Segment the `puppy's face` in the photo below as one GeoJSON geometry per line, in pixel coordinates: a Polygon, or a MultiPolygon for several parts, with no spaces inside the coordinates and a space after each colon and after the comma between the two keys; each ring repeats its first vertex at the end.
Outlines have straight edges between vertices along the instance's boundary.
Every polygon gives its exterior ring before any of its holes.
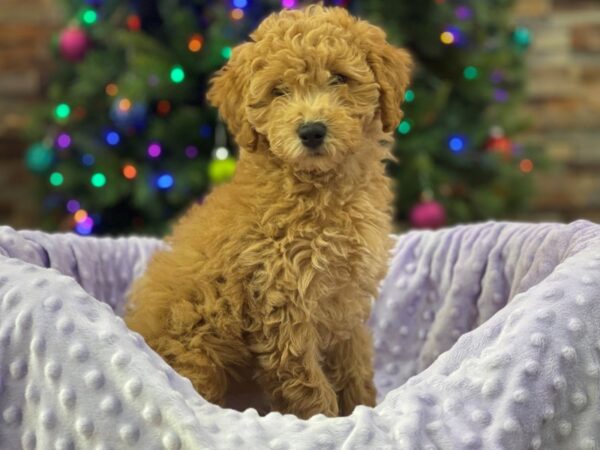
{"type": "Polygon", "coordinates": [[[334,169],[350,154],[370,149],[364,145],[363,132],[377,120],[381,120],[384,131],[392,131],[401,119],[400,104],[409,79],[410,59],[404,51],[392,47],[386,42],[384,33],[378,28],[353,18],[344,9],[313,6],[303,11],[285,11],[268,17],[251,37],[254,42],[243,44],[235,49],[229,63],[217,74],[207,96],[218,109],[244,151],[254,151],[263,147],[281,160],[299,170],[323,172],[334,169]]]}

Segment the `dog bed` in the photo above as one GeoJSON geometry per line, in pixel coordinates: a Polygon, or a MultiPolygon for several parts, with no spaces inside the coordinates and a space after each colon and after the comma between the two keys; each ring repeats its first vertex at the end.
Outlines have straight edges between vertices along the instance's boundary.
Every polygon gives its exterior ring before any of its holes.
{"type": "Polygon", "coordinates": [[[188,380],[177,375],[119,318],[128,286],[162,242],[145,238],[110,239],[48,234],[0,228],[0,448],[5,449],[293,449],[552,449],[592,449],[600,447],[600,227],[583,220],[569,225],[496,223],[461,226],[434,232],[412,232],[398,237],[391,264],[371,319],[376,349],[376,379],[380,403],[374,408],[358,406],[350,417],[329,418],[319,415],[305,421],[275,412],[261,418],[252,408],[241,413],[212,405],[196,394],[188,380]]]}

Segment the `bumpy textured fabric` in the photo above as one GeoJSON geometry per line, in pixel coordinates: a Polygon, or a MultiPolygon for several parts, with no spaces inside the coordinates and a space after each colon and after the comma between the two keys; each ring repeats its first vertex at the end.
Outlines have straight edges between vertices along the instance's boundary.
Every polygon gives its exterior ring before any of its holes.
{"type": "Polygon", "coordinates": [[[275,412],[261,418],[254,410],[239,412],[213,406],[196,394],[188,380],[179,376],[146,346],[140,336],[129,331],[119,317],[128,285],[142,271],[151,253],[162,245],[159,241],[141,238],[101,239],[0,229],[0,449],[282,449],[599,449],[600,443],[600,227],[583,220],[569,225],[492,223],[457,227],[435,232],[411,232],[398,238],[391,265],[371,319],[376,349],[376,379],[380,400],[376,408],[358,407],[349,418],[329,418],[319,415],[305,421],[275,412]]]}

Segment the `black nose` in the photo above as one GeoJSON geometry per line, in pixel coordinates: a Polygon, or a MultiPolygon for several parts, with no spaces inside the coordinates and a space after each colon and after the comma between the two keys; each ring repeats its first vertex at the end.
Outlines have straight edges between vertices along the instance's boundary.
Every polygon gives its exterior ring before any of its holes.
{"type": "Polygon", "coordinates": [[[312,122],[302,125],[298,130],[298,134],[302,142],[305,146],[310,148],[315,149],[321,145],[327,133],[327,127],[323,123],[319,122],[312,122]]]}

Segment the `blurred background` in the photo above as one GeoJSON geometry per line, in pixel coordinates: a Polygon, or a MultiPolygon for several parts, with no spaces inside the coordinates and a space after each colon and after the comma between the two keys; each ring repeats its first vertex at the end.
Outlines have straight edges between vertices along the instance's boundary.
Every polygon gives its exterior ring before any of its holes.
{"type": "MultiPolygon", "coordinates": [[[[233,46],[244,40],[269,12],[311,3],[287,0],[3,0],[0,9],[0,224],[21,228],[72,231],[85,235],[164,234],[174,219],[192,202],[200,202],[213,186],[226,182],[233,175],[237,149],[212,109],[204,99],[208,77],[227,61],[233,46]]],[[[395,217],[398,229],[427,228],[491,219],[569,221],[582,218],[600,222],[600,2],[593,0],[430,0],[395,2],[381,0],[331,0],[323,3],[342,7],[385,28],[392,42],[410,49],[418,65],[404,104],[405,117],[396,132],[398,162],[388,166],[396,188],[395,217]]]]}

